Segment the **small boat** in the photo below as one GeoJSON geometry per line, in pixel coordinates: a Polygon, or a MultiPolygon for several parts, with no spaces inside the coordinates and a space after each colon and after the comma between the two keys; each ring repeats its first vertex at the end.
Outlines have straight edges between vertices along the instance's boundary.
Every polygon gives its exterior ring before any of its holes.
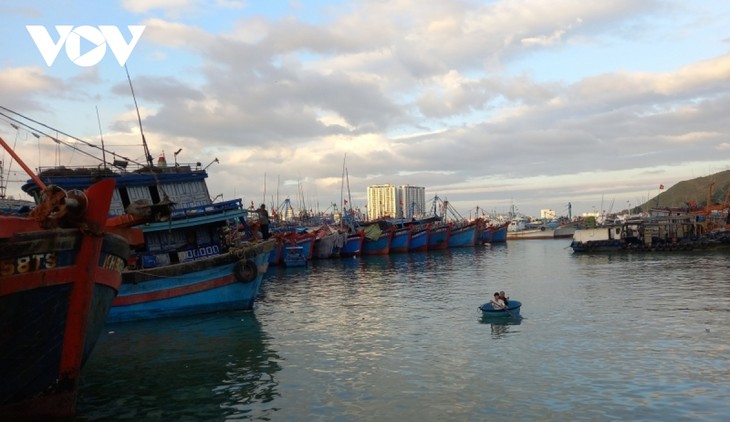
{"type": "Polygon", "coordinates": [[[285,266],[290,267],[303,267],[307,265],[307,259],[304,253],[304,248],[301,246],[285,246],[286,253],[283,260],[285,266]]]}
{"type": "Polygon", "coordinates": [[[491,302],[483,303],[478,309],[482,312],[484,317],[503,318],[521,318],[520,314],[521,302],[514,300],[508,300],[508,308],[499,310],[494,309],[491,302]]]}

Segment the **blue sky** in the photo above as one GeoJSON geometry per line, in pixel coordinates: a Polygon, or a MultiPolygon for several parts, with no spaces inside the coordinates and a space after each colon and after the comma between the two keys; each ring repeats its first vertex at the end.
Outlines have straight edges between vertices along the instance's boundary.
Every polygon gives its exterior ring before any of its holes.
{"type": "MultiPolygon", "coordinates": [[[[128,0],[122,1],[6,1],[0,7],[0,105],[89,142],[99,142],[99,117],[106,147],[131,158],[142,159],[140,136],[126,74],[109,51],[96,66],[78,67],[62,51],[52,66],[46,66],[25,25],[44,25],[55,40],[54,25],[116,25],[129,41],[128,25],[145,25],[145,30],[127,62],[142,116],[145,135],[154,157],[183,148],[178,161],[207,163],[218,157],[221,163],[210,166],[210,195],[279,204],[288,196],[297,202],[300,185],[308,207],[322,210],[340,201],[342,165],[345,154],[354,205],[364,206],[367,185],[386,183],[425,186],[427,195],[446,198],[465,216],[478,208],[504,213],[513,205],[524,214],[535,215],[547,207],[565,215],[569,201],[574,214],[643,202],[677,182],[726,170],[730,164],[730,120],[726,116],[730,100],[730,3],[721,1],[634,1],[590,2],[571,0],[438,1],[265,1],[128,0]]],[[[7,118],[0,116],[0,135],[17,149],[31,167],[86,164],[83,156],[11,128],[7,118]]],[[[8,193],[19,196],[19,168],[5,166],[8,193]]]]}

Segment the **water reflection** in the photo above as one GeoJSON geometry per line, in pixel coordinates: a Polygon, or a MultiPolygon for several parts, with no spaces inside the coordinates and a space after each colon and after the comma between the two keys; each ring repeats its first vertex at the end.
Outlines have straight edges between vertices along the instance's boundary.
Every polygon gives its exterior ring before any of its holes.
{"type": "Polygon", "coordinates": [[[521,325],[523,318],[519,317],[518,318],[506,317],[499,317],[481,316],[479,320],[480,324],[489,324],[491,329],[491,334],[494,339],[499,339],[509,334],[513,326],[521,325]]]}
{"type": "Polygon", "coordinates": [[[270,416],[276,409],[273,405],[274,399],[279,396],[275,374],[280,371],[279,356],[267,346],[268,339],[255,315],[251,311],[200,316],[193,318],[178,318],[109,325],[84,371],[78,408],[79,420],[91,420],[115,418],[178,420],[195,415],[196,419],[218,420],[222,417],[241,419],[270,416]]]}

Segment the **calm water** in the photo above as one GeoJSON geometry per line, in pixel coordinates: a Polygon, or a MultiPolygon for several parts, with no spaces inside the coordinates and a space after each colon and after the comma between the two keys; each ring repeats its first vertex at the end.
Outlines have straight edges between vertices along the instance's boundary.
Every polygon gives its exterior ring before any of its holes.
{"type": "Polygon", "coordinates": [[[726,420],[730,412],[730,252],[575,256],[567,247],[569,240],[527,240],[497,246],[395,256],[319,261],[307,268],[270,268],[256,311],[110,325],[86,367],[78,420],[269,420],[372,421],[593,420],[726,420]],[[523,303],[523,319],[506,324],[483,321],[476,308],[496,290],[502,290],[523,303]]]}

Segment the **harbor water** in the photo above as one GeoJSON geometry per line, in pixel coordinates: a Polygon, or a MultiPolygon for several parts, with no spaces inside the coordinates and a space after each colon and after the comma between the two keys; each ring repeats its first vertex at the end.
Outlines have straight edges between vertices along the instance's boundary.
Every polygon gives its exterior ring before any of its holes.
{"type": "Polygon", "coordinates": [[[447,421],[523,420],[720,421],[730,416],[730,252],[682,252],[659,254],[573,255],[568,240],[519,240],[507,244],[400,255],[314,261],[304,268],[269,268],[256,310],[108,325],[85,369],[78,409],[78,420],[159,420],[182,421],[260,420],[283,421],[447,421]],[[522,320],[485,321],[476,308],[500,289],[522,303],[522,320]]]}

